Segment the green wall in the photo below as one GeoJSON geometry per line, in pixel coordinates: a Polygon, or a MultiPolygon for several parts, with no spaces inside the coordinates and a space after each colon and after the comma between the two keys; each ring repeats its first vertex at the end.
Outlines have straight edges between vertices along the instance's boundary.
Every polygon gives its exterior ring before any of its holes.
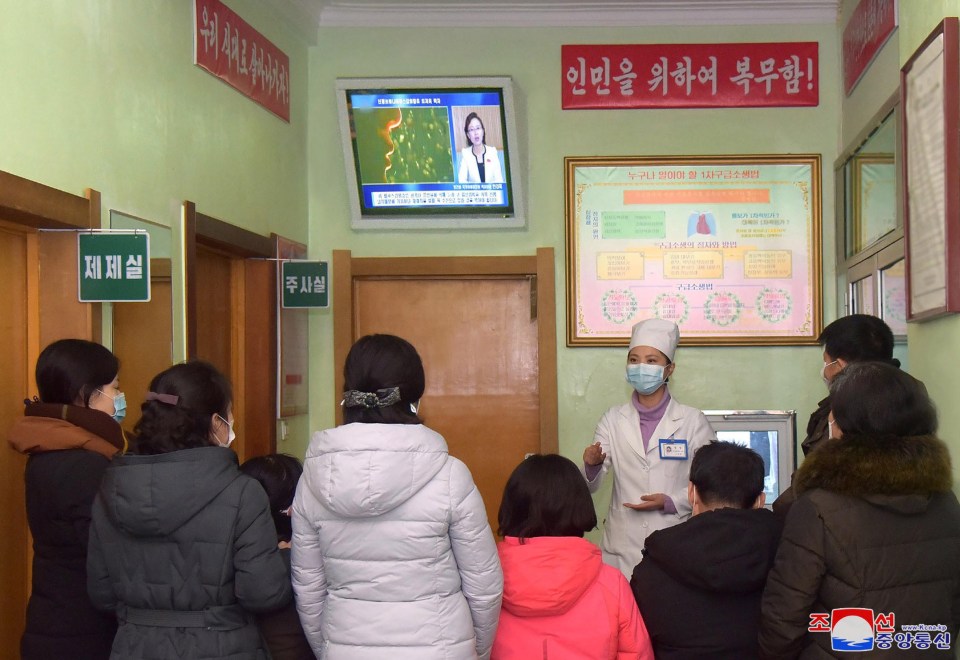
{"type": "MultiPolygon", "coordinates": [[[[555,249],[561,453],[577,459],[591,439],[595,425],[605,408],[626,400],[629,390],[624,380],[624,349],[565,348],[564,221],[563,157],[568,156],[822,153],[824,159],[823,195],[825,311],[829,322],[835,308],[833,256],[833,179],[829,174],[840,137],[836,26],[776,26],[619,29],[324,29],[310,55],[310,255],[328,260],[333,249],[350,249],[357,256],[468,255],[532,254],[539,245],[555,249]],[[509,74],[514,80],[520,136],[514,151],[520,155],[528,209],[528,227],[523,231],[359,232],[350,230],[345,168],[338,129],[334,88],[336,77],[464,76],[509,74]],[[820,41],[820,106],[815,108],[688,110],[563,111],[560,106],[560,48],[566,43],[621,43],[779,41],[820,41]]],[[[678,352],[676,376],[670,382],[677,399],[700,408],[755,408],[797,409],[801,428],[825,391],[819,377],[821,357],[818,347],[684,348],[678,352]]],[[[327,312],[314,312],[311,327],[311,429],[332,425],[334,412],[333,373],[342,366],[332,364],[332,315],[327,312]]]]}
{"type": "Polygon", "coordinates": [[[131,2],[127,0],[46,0],[39,2],[0,0],[0,60],[3,64],[4,91],[0,111],[0,169],[79,195],[88,186],[102,191],[105,223],[110,208],[171,226],[178,220],[183,199],[195,200],[199,210],[259,233],[280,231],[297,240],[306,240],[306,179],[307,47],[255,0],[232,0],[231,6],[291,57],[292,122],[281,120],[193,64],[193,19],[191,2],[131,2]]]}
{"type": "MultiPolygon", "coordinates": [[[[0,67],[4,89],[0,101],[0,169],[80,196],[88,186],[102,193],[102,224],[108,227],[110,208],[172,228],[179,227],[183,199],[194,201],[199,211],[267,236],[273,231],[303,242],[307,241],[307,44],[256,0],[230,0],[230,6],[290,57],[292,97],[290,123],[286,123],[193,64],[193,3],[188,1],[72,0],[0,0],[0,67]]],[[[183,347],[182,303],[175,314],[175,342],[183,347]]],[[[307,417],[293,419],[294,436],[307,437],[307,417]]]]}
{"type": "MultiPolygon", "coordinates": [[[[960,406],[955,405],[956,394],[960,389],[960,374],[952,361],[960,352],[960,316],[953,315],[922,323],[911,323],[908,327],[908,342],[911,373],[924,382],[933,400],[937,403],[940,419],[940,435],[951,448],[954,460],[955,491],[960,492],[960,461],[955,457],[960,456],[960,406]]],[[[960,16],[960,0],[926,0],[922,2],[900,2],[900,40],[899,47],[900,65],[904,64],[944,16],[960,16]]]]}

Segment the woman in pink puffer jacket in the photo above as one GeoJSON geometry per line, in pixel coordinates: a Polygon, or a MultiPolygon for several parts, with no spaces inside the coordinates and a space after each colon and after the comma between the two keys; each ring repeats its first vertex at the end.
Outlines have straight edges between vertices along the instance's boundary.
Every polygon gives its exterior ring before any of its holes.
{"type": "Polygon", "coordinates": [[[526,459],[514,470],[507,483],[498,516],[500,532],[505,538],[498,546],[504,577],[503,601],[499,625],[492,652],[491,660],[563,659],[654,660],[651,642],[626,579],[616,568],[603,564],[599,547],[583,538],[583,534],[597,525],[596,515],[588,489],[577,467],[572,461],[557,455],[535,455],[526,459]]]}

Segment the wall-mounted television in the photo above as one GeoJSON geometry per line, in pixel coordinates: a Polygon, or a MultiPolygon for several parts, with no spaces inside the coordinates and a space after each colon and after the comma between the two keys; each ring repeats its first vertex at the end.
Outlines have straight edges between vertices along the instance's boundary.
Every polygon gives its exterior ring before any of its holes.
{"type": "Polygon", "coordinates": [[[765,475],[764,491],[766,495],[766,507],[770,507],[775,499],[791,484],[792,475],[796,468],[796,412],[775,410],[728,410],[708,411],[703,411],[716,434],[718,440],[732,442],[754,449],[764,459],[765,475]]]}
{"type": "Polygon", "coordinates": [[[477,78],[428,78],[338,79],[336,83],[340,125],[352,214],[351,226],[357,229],[403,229],[523,227],[525,223],[522,211],[522,191],[516,153],[517,133],[510,77],[481,77],[477,78]]]}

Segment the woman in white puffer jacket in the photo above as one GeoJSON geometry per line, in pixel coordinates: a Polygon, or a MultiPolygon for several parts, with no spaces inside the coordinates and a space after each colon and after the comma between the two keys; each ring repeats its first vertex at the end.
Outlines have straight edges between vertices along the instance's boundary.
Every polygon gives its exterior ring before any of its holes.
{"type": "Polygon", "coordinates": [[[349,352],[344,369],[344,425],[313,434],[293,507],[292,576],[301,623],[314,652],[320,659],[463,660],[489,657],[496,630],[502,596],[502,573],[481,497],[465,464],[449,455],[443,437],[423,425],[416,411],[425,385],[422,361],[412,345],[393,335],[369,335],[358,340],[349,352]]]}

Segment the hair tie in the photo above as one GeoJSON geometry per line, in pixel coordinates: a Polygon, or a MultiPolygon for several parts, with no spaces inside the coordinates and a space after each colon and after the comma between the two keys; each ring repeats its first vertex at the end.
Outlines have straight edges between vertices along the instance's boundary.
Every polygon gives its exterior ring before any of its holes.
{"type": "Polygon", "coordinates": [[[179,396],[177,395],[158,393],[150,391],[146,394],[145,401],[158,401],[167,405],[176,406],[179,400],[179,396]]]}
{"type": "Polygon", "coordinates": [[[341,405],[345,407],[363,407],[369,409],[387,407],[400,401],[400,395],[399,386],[390,388],[378,389],[375,393],[371,392],[363,392],[355,390],[350,390],[345,392],[341,405]]]}

